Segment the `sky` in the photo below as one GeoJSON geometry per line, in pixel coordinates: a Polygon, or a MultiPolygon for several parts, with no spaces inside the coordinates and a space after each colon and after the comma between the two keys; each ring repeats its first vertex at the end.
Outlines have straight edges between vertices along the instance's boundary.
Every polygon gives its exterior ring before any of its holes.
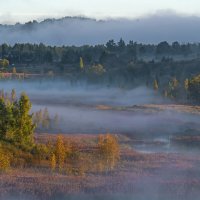
{"type": "Polygon", "coordinates": [[[150,15],[164,11],[171,11],[183,15],[191,15],[200,16],[200,0],[0,0],[0,23],[7,23],[11,24],[14,23],[19,22],[23,23],[32,20],[42,20],[46,18],[58,18],[66,16],[83,16],[90,17],[98,19],[111,18],[137,18],[143,16],[150,15]]]}

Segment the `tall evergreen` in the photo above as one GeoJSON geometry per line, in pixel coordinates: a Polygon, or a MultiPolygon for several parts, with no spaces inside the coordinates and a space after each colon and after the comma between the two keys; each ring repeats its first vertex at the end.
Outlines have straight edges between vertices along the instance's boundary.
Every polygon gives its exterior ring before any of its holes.
{"type": "Polygon", "coordinates": [[[19,100],[14,100],[14,98],[11,99],[11,101],[2,97],[0,99],[0,140],[4,140],[23,147],[31,147],[33,144],[33,134],[35,127],[33,123],[32,116],[30,113],[31,105],[31,103],[28,97],[24,92],[20,97],[19,100]]]}

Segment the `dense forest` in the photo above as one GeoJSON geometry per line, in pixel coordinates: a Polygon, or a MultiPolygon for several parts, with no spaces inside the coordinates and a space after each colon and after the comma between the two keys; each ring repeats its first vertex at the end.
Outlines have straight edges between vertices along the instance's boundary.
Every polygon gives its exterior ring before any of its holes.
{"type": "Polygon", "coordinates": [[[113,40],[108,41],[105,45],[88,46],[88,45],[79,47],[71,46],[46,46],[43,44],[16,44],[12,46],[5,44],[0,45],[0,55],[2,59],[0,63],[2,72],[23,73],[36,74],[47,77],[61,77],[74,83],[81,80],[91,83],[100,84],[108,87],[113,86],[123,88],[132,88],[143,85],[151,88],[157,90],[165,96],[172,98],[188,100],[199,100],[199,96],[196,92],[196,87],[199,88],[198,76],[200,73],[199,67],[200,61],[200,44],[181,44],[177,42],[170,44],[165,41],[157,45],[149,44],[140,44],[130,41],[127,45],[122,38],[117,43],[113,40]],[[196,81],[192,81],[196,75],[196,81]],[[193,86],[195,82],[195,88],[193,86]]]}
{"type": "Polygon", "coordinates": [[[105,64],[110,64],[110,68],[111,67],[115,66],[117,62],[111,62],[107,63],[106,61],[113,59],[121,60],[122,64],[127,64],[132,61],[140,61],[147,62],[152,61],[156,62],[167,61],[172,61],[189,60],[199,58],[200,54],[200,43],[188,44],[181,44],[177,42],[173,42],[172,44],[168,44],[166,41],[162,42],[157,45],[151,44],[141,44],[131,41],[127,45],[122,38],[118,43],[113,40],[109,40],[105,45],[99,45],[91,46],[87,45],[79,47],[71,46],[64,46],[60,47],[56,46],[46,46],[43,44],[16,44],[12,46],[5,44],[0,45],[0,56],[3,58],[8,58],[12,64],[33,64],[56,63],[68,65],[76,64],[79,62],[79,58],[82,57],[87,65],[96,63],[105,64]]]}

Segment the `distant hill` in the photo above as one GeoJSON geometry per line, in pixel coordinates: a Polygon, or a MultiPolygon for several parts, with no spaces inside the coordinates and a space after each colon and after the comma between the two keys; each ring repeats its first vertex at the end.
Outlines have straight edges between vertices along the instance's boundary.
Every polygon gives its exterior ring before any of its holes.
{"type": "Polygon", "coordinates": [[[43,43],[47,45],[75,45],[77,46],[87,44],[92,45],[106,43],[110,38],[118,41],[121,37],[126,41],[131,40],[144,43],[157,43],[165,40],[169,42],[175,41],[184,42],[200,42],[200,17],[192,17],[181,16],[171,13],[166,13],[164,14],[159,14],[132,20],[130,19],[111,19],[98,21],[94,19],[78,17],[67,17],[59,19],[47,19],[41,22],[34,21],[23,24],[7,25],[0,25],[0,43],[6,43],[10,44],[19,43],[43,43]]]}

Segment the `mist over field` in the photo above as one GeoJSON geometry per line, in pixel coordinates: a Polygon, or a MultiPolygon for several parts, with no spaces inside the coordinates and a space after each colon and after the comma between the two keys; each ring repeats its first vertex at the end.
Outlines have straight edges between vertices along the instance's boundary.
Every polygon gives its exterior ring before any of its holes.
{"type": "Polygon", "coordinates": [[[103,85],[96,85],[88,84],[83,81],[78,82],[76,85],[72,85],[69,81],[56,80],[51,81],[27,81],[23,82],[17,81],[8,81],[0,83],[0,87],[6,91],[10,91],[14,88],[18,94],[25,92],[36,102],[39,97],[39,101],[43,99],[44,98],[47,105],[54,100],[53,104],[71,103],[72,105],[77,103],[81,104],[96,105],[102,104],[124,106],[132,105],[137,104],[143,104],[157,102],[162,102],[164,98],[160,97],[155,97],[154,90],[148,89],[144,86],[139,87],[130,90],[126,89],[122,89],[113,87],[107,87],[103,85]],[[47,102],[47,98],[49,98],[47,102]]]}
{"type": "Polygon", "coordinates": [[[49,113],[52,117],[57,114],[60,119],[58,132],[65,133],[91,133],[89,134],[106,133],[110,132],[118,134],[121,133],[129,134],[134,136],[136,135],[142,137],[151,137],[155,138],[159,137],[167,139],[175,133],[179,132],[183,132],[193,127],[199,128],[198,123],[198,116],[192,115],[189,113],[185,113],[173,112],[173,110],[165,110],[157,112],[157,111],[149,109],[138,109],[133,106],[141,106],[147,104],[167,104],[172,102],[158,95],[155,95],[154,91],[145,87],[139,87],[130,90],[126,89],[109,88],[102,86],[94,86],[82,83],[78,83],[76,86],[72,86],[69,82],[63,81],[43,81],[39,82],[29,81],[22,82],[18,81],[7,81],[0,84],[1,88],[4,88],[4,91],[11,91],[13,87],[19,95],[23,90],[28,94],[33,104],[32,109],[33,112],[48,108],[49,113]]]}
{"type": "MultiPolygon", "coordinates": [[[[67,81],[54,79],[50,80],[8,80],[0,82],[0,86],[5,92],[10,93],[13,88],[18,95],[22,92],[26,92],[30,98],[32,105],[32,113],[47,108],[51,118],[58,114],[59,118],[58,128],[45,130],[36,129],[35,132],[38,137],[44,138],[47,133],[49,138],[62,134],[68,137],[79,137],[83,142],[88,137],[98,137],[98,134],[103,134],[110,133],[118,136],[122,150],[122,155],[119,161],[124,163],[112,172],[96,174],[90,173],[82,177],[63,174],[59,175],[55,174],[51,175],[43,174],[38,171],[23,175],[20,180],[22,186],[18,185],[18,175],[7,180],[9,184],[16,181],[16,187],[25,191],[29,184],[23,184],[27,182],[35,188],[31,194],[23,194],[13,195],[11,191],[4,200],[39,199],[35,191],[39,191],[43,195],[46,190],[50,196],[46,194],[48,199],[56,199],[60,200],[69,199],[75,200],[82,199],[104,199],[109,200],[120,199],[131,199],[145,200],[147,198],[158,200],[163,199],[165,200],[170,199],[177,200],[181,199],[188,200],[192,199],[198,200],[198,184],[192,189],[186,190],[187,185],[198,183],[198,163],[200,163],[199,153],[200,151],[196,146],[181,146],[174,144],[171,139],[181,135],[198,136],[200,131],[199,114],[188,112],[188,108],[181,110],[169,109],[169,105],[174,103],[173,100],[168,100],[149,88],[142,86],[131,89],[124,89],[88,84],[84,82],[80,82],[73,84],[67,81]],[[49,175],[52,183],[47,185],[49,175]],[[195,173],[187,177],[191,170],[195,173]],[[176,190],[175,194],[170,191],[176,190]],[[81,193],[85,194],[80,196],[81,193]]],[[[98,139],[91,139],[89,144],[98,139]]],[[[9,175],[5,174],[4,181],[9,175]]]]}
{"type": "Polygon", "coordinates": [[[140,0],[83,0],[51,0],[8,0],[0,4],[0,64],[0,200],[128,200],[200,200],[200,33],[200,3],[196,0],[185,1],[171,0],[156,1],[140,0]]]}
{"type": "Polygon", "coordinates": [[[117,41],[122,38],[127,42],[131,40],[144,43],[158,43],[161,41],[165,41],[172,42],[177,41],[186,43],[189,42],[197,42],[200,40],[199,31],[200,18],[198,17],[180,15],[170,12],[160,12],[160,13],[143,17],[136,19],[117,19],[97,20],[88,18],[72,17],[68,17],[56,20],[52,19],[48,19],[39,23],[35,21],[31,23],[11,25],[0,25],[0,43],[7,43],[13,45],[16,43],[43,43],[47,45],[60,45],[58,46],[67,45],[88,45],[105,44],[108,40],[113,39],[117,41]]]}

